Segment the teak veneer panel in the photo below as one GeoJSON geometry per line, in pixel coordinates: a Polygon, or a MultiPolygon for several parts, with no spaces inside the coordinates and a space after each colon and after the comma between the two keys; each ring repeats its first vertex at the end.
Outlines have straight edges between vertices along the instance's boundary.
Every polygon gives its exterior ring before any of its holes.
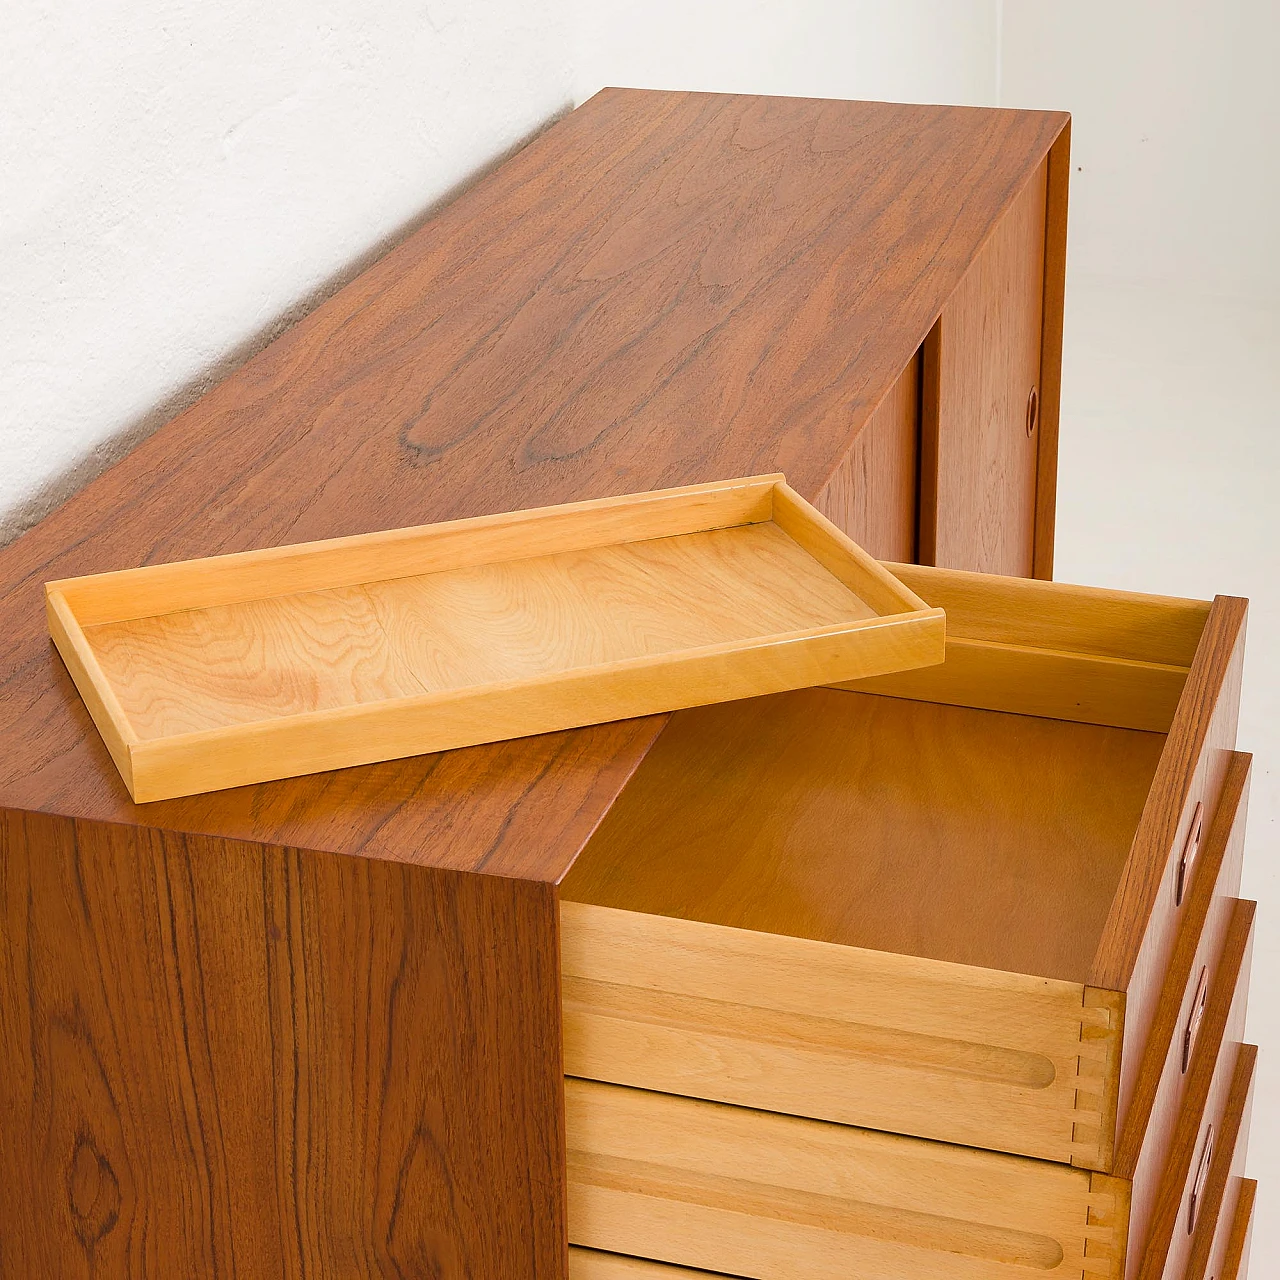
{"type": "Polygon", "coordinates": [[[916,559],[918,515],[921,354],[917,353],[868,420],[855,444],[814,501],[817,508],[869,552],[881,560],[908,561],[916,559]]]}
{"type": "Polygon", "coordinates": [[[1214,1280],[1229,1268],[1227,1260],[1237,1233],[1247,1234],[1251,1205],[1246,1201],[1243,1175],[1247,1156],[1250,1122],[1257,1061],[1257,1046],[1245,1045],[1240,1048],[1222,1116],[1222,1130],[1216,1136],[1220,1149],[1211,1164],[1183,1280],[1214,1280]],[[1239,1222],[1242,1212],[1246,1219],[1242,1227],[1239,1222]]]}
{"type": "Polygon", "coordinates": [[[1234,1214],[1225,1222],[1220,1243],[1216,1244],[1210,1263],[1212,1269],[1209,1273],[1211,1280],[1247,1280],[1251,1236],[1258,1185],[1256,1179],[1236,1179],[1234,1214]]]}
{"type": "Polygon", "coordinates": [[[556,952],[525,941],[495,947],[495,936],[528,941],[555,930],[555,902],[550,888],[505,877],[471,876],[386,861],[342,859],[308,851],[32,814],[3,813],[0,820],[0,1049],[6,1064],[6,1111],[0,1130],[0,1269],[6,1277],[160,1277],[412,1275],[428,1267],[493,1277],[556,1274],[564,1263],[556,952]]]}
{"type": "Polygon", "coordinates": [[[983,567],[986,572],[1030,576],[1034,567],[1041,352],[1046,232],[1047,161],[1032,176],[945,307],[924,348],[920,560],[928,564],[954,568],[983,567]],[[1005,503],[974,503],[971,495],[1005,493],[1005,503]],[[1034,392],[1037,407],[1032,431],[1027,429],[1029,402],[1034,392]],[[1008,504],[1017,502],[1021,509],[1009,520],[1008,504]]]}
{"type": "MultiPolygon", "coordinates": [[[[398,865],[407,882],[485,872],[450,889],[473,907],[490,888],[486,876],[557,882],[652,743],[663,719],[628,721],[136,807],[46,634],[40,587],[47,580],[696,482],[782,470],[805,499],[815,500],[921,345],[939,312],[1068,122],[1064,114],[609,90],[555,125],[0,555],[0,806],[117,825],[129,845],[201,834],[260,846],[269,864],[296,848],[398,865]]],[[[282,1173],[277,1199],[260,1200],[244,1257],[279,1275],[273,1252],[301,1219],[319,1240],[361,1211],[372,1258],[394,1237],[418,1267],[493,1276],[530,1266],[525,1242],[562,1229],[563,1171],[555,1163],[554,1115],[560,1079],[558,1008],[543,1007],[534,1027],[412,1101],[378,1141],[385,1168],[421,1168],[432,1152],[451,1152],[473,1076],[499,1082],[512,1043],[545,1047],[516,1054],[539,1088],[508,1090],[493,1115],[549,1157],[544,1183],[527,1162],[510,1183],[465,1154],[439,1173],[464,1216],[417,1220],[408,1200],[394,1231],[363,1194],[317,1202],[282,1173]]],[[[61,1064],[59,1092],[34,1092],[36,1046],[64,1015],[39,1005],[29,1035],[5,1036],[0,1101],[8,1120],[0,1140],[9,1257],[37,1251],[43,1273],[82,1278],[124,1244],[120,1225],[84,1244],[70,1217],[67,1183],[79,1132],[102,1154],[114,1139],[156,1153],[154,1186],[185,1185],[189,1166],[140,1111],[112,1112],[96,1092],[102,1072],[79,1056],[61,1064]],[[63,1134],[36,1162],[8,1133],[63,1134]]],[[[474,925],[470,906],[451,927],[459,939],[556,967],[555,915],[537,912],[474,925]]],[[[230,1220],[222,1202],[193,1195],[146,1202],[148,1240],[206,1240],[230,1220]]],[[[473,987],[485,1028],[524,1014],[521,984],[473,987]]],[[[82,1040],[106,1037],[87,971],[62,1006],[82,1040]]],[[[5,851],[4,877],[71,851],[27,832],[5,851]]],[[[463,1033],[449,1007],[444,978],[421,1012],[429,1043],[463,1033]]],[[[260,1099],[223,1097],[222,1117],[247,1131],[264,1127],[260,1099]]],[[[192,1271],[156,1245],[135,1274],[161,1280],[192,1271]]],[[[165,971],[160,955],[147,952],[122,977],[140,994],[165,971]]],[[[7,974],[23,964],[25,928],[6,928],[0,952],[7,974]]],[[[286,1171],[317,1159],[315,1130],[298,1128],[286,1171]]],[[[78,855],[86,874],[108,875],[107,854],[91,842],[78,855]]],[[[564,1258],[548,1249],[532,1255],[539,1276],[563,1277],[564,1258]]],[[[116,900],[121,929],[142,929],[140,902],[116,900]]],[[[179,916],[169,950],[193,945],[192,923],[179,916]]],[[[104,1157],[103,1178],[126,1182],[123,1162],[104,1157]]],[[[373,900],[355,879],[346,910],[373,900]]],[[[281,1045],[299,1018],[280,1014],[281,1045]]],[[[92,917],[64,926],[88,938],[92,917]]],[[[21,1004],[22,984],[0,998],[21,1004]]]]}

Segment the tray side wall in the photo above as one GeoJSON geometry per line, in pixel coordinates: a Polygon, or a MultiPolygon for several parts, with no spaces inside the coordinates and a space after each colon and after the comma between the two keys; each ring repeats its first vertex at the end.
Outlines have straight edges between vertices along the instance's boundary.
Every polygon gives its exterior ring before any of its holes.
{"type": "Polygon", "coordinates": [[[305,591],[348,586],[494,562],[523,559],[623,542],[661,538],[771,519],[774,489],[781,476],[762,476],[518,511],[117,571],[48,583],[48,588],[64,595],[82,627],[305,591]]]}

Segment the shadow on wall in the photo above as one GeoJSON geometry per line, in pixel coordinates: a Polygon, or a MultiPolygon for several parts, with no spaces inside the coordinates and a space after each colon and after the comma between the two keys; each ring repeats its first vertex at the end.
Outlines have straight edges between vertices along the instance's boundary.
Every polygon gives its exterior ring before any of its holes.
{"type": "Polygon", "coordinates": [[[0,547],[12,542],[105,471],[336,293],[396,246],[406,240],[454,200],[488,176],[567,114],[573,107],[568,103],[508,148],[495,155],[333,273],[260,328],[92,449],[54,474],[0,516],[0,547]]]}

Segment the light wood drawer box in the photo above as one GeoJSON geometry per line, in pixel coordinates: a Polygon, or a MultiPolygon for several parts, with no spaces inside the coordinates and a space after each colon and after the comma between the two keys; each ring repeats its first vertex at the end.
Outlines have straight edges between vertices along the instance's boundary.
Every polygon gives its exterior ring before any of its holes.
{"type": "Polygon", "coordinates": [[[571,1247],[569,1253],[569,1280],[733,1280],[723,1274],[662,1263],[642,1258],[575,1247],[571,1247]]]}
{"type": "Polygon", "coordinates": [[[1161,1169],[1140,1164],[1136,1181],[1048,1162],[844,1125],[573,1078],[566,1079],[570,1243],[763,1280],[992,1280],[1045,1275],[1131,1277],[1157,1260],[1160,1238],[1149,1249],[1143,1232],[1158,1232],[1157,1220],[1131,1221],[1131,1205],[1185,1206],[1188,1154],[1211,1123],[1226,1132],[1230,1109],[1219,1082],[1233,1077],[1238,1045],[1232,1040],[1244,1002],[1253,903],[1236,904],[1191,1069],[1193,1077],[1176,1124],[1179,1135],[1161,1169]]]}
{"type": "Polygon", "coordinates": [[[1205,955],[1215,951],[1238,877],[1249,758],[1234,753],[1245,602],[1222,597],[1209,604],[909,566],[892,566],[913,591],[947,611],[947,662],[918,673],[677,713],[561,886],[566,1072],[573,1075],[1027,1155],[1130,1176],[1150,1124],[1166,1124],[1177,1108],[1183,1072],[1167,1073],[1205,955]]]}

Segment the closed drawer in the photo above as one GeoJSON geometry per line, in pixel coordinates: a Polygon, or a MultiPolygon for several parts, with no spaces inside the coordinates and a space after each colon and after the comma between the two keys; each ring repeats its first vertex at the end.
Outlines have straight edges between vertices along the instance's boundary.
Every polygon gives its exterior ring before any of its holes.
{"type": "Polygon", "coordinates": [[[1257,1054],[1253,1046],[1243,1046],[1238,1057],[1222,1123],[1221,1152],[1210,1169],[1186,1267],[1182,1280],[1218,1280],[1226,1269],[1233,1247],[1233,1238],[1238,1236],[1241,1257],[1244,1250],[1252,1208],[1251,1194],[1246,1201],[1247,1181],[1243,1176],[1248,1147],[1249,1123],[1257,1054]]]}
{"type": "Polygon", "coordinates": [[[1240,1169],[1246,1147],[1249,1107],[1257,1049],[1241,1042],[1247,1009],[1249,948],[1251,943],[1254,903],[1237,903],[1229,926],[1220,970],[1239,967],[1241,974],[1228,1010],[1211,1001],[1203,1037],[1190,1069],[1190,1081],[1157,1177],[1147,1175],[1145,1154],[1141,1161],[1132,1201],[1130,1274],[1141,1280],[1177,1280],[1202,1273],[1229,1177],[1240,1169]]]}
{"type": "Polygon", "coordinates": [[[764,1280],[788,1280],[795,1275],[832,1280],[971,1280],[1083,1274],[1121,1278],[1174,1258],[1159,1238],[1165,1202],[1173,1197],[1175,1215],[1184,1209],[1191,1151],[1200,1151],[1210,1123],[1231,1142],[1229,1108],[1219,1082],[1235,1078],[1239,1051],[1236,1034],[1245,998],[1253,903],[1238,903],[1227,931],[1172,1148],[1160,1169],[1141,1164],[1133,1180],[1033,1159],[581,1079],[566,1079],[570,1241],[576,1245],[764,1280]],[[1130,1208],[1140,1202],[1156,1206],[1156,1216],[1137,1223],[1130,1208]]]}
{"type": "Polygon", "coordinates": [[[948,612],[947,661],[919,673],[677,713],[561,886],[565,1069],[570,1075],[1115,1171],[1118,1152],[1128,1151],[1130,1177],[1150,1128],[1178,1111],[1183,1081],[1165,1075],[1200,954],[1216,950],[1228,899],[1237,889],[1249,758],[1234,753],[1245,602],[1219,598],[1213,605],[899,565],[908,586],[948,612]]]}
{"type": "Polygon", "coordinates": [[[1235,1178],[1230,1195],[1230,1214],[1222,1219],[1210,1256],[1207,1273],[1211,1280],[1244,1280],[1248,1273],[1249,1249],[1258,1182],[1251,1179],[1235,1178]]]}

